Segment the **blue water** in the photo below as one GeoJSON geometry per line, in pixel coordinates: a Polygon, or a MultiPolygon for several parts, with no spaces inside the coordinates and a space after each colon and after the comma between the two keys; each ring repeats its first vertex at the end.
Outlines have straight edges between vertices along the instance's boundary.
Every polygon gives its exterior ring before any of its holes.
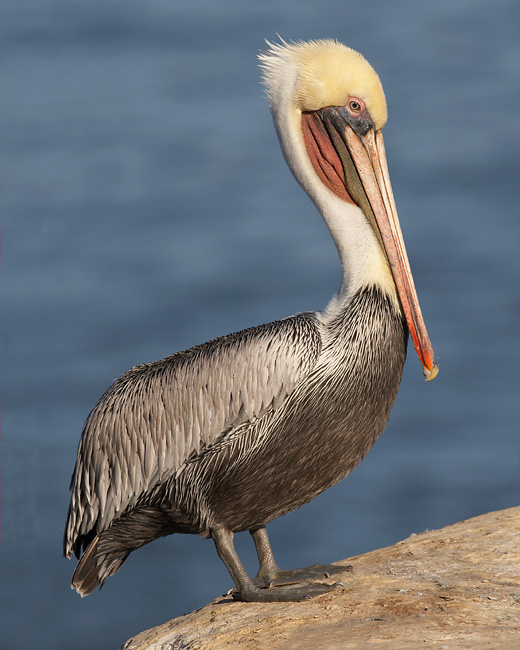
{"type": "MultiPolygon", "coordinates": [[[[268,0],[258,3],[158,0],[137,1],[4,0],[0,6],[0,214],[3,231],[1,282],[2,320],[2,386],[0,600],[0,647],[4,650],[114,649],[135,633],[206,603],[232,585],[210,542],[186,535],[163,539],[133,554],[101,591],[81,600],[68,586],[75,563],[61,558],[61,538],[68,502],[68,486],[83,420],[110,381],[135,363],[149,361],[231,331],[325,305],[339,284],[339,263],[330,235],[282,161],[254,60],[264,38],[337,38],[363,52],[381,75],[391,114],[384,136],[394,191],[424,315],[442,369],[434,383],[424,383],[415,353],[411,349],[402,387],[385,434],[356,473],[303,509],[272,523],[270,536],[280,564],[288,567],[336,560],[392,543],[413,533],[520,503],[519,381],[519,299],[520,47],[520,5],[515,1],[441,0],[435,3],[268,0]]],[[[242,534],[237,545],[249,571],[256,567],[251,542],[242,534]]]]}

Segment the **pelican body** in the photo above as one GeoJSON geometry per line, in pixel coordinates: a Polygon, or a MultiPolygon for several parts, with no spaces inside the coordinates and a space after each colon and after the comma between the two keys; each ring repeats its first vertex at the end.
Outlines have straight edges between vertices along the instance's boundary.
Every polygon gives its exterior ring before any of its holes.
{"type": "Polygon", "coordinates": [[[270,44],[260,56],[263,78],[284,157],[296,178],[318,208],[336,243],[343,269],[342,287],[323,311],[301,314],[219,338],[153,363],[135,366],[114,382],[95,405],[84,426],[71,485],[72,494],[64,540],[64,555],[80,557],[71,585],[84,596],[117,571],[130,552],[159,537],[174,533],[190,533],[212,538],[236,585],[236,597],[243,600],[300,600],[330,590],[332,586],[311,579],[338,569],[316,566],[301,570],[281,571],[274,560],[265,526],[269,521],[302,506],[350,473],[367,453],[385,427],[399,387],[410,333],[427,380],[437,375],[437,365],[420,310],[393,199],[381,132],[387,118],[385,97],[377,74],[361,55],[334,41],[270,44]],[[233,547],[233,533],[247,530],[252,534],[261,567],[255,580],[250,580],[233,547]]]}

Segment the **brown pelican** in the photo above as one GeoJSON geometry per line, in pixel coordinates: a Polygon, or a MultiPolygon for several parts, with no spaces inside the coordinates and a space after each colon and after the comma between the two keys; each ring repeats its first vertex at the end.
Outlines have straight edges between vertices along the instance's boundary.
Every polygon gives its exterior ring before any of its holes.
{"type": "Polygon", "coordinates": [[[236,597],[248,601],[300,600],[332,589],[330,585],[310,580],[334,569],[317,566],[289,572],[277,568],[264,525],[269,521],[302,506],[350,473],[372,446],[385,427],[401,380],[409,332],[427,378],[433,380],[438,368],[419,307],[391,189],[381,131],[387,119],[386,101],[378,75],[360,54],[332,40],[310,42],[270,44],[259,57],[274,122],[287,163],[320,212],[336,243],[343,269],[342,287],[322,312],[303,313],[216,339],[156,362],[132,368],[113,383],[95,405],[84,426],[71,485],[72,494],[64,540],[64,555],[81,557],[72,579],[72,587],[85,596],[118,570],[130,552],[159,537],[174,533],[190,533],[212,538],[236,586],[236,597]],[[256,580],[250,580],[233,547],[233,533],[248,530],[252,535],[261,565],[256,580]]]}

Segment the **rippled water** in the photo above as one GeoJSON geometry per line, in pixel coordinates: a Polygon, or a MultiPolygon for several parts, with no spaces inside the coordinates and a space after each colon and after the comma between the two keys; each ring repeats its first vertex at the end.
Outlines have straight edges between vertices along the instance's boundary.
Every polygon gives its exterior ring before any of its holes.
{"type": "MultiPolygon", "coordinates": [[[[412,349],[399,396],[386,433],[356,473],[305,508],[271,524],[271,538],[280,563],[288,567],[338,559],[395,542],[413,532],[445,525],[477,514],[518,504],[520,483],[519,396],[519,230],[520,94],[518,82],[520,5],[514,1],[366,2],[361,5],[329,0],[250,3],[158,0],[122,2],[46,0],[5,0],[0,7],[1,217],[3,228],[1,283],[2,316],[2,540],[0,550],[0,645],[2,650],[115,648],[136,632],[199,606],[232,586],[210,542],[190,536],[172,536],[135,552],[102,591],[82,600],[68,588],[74,565],[61,557],[61,538],[68,501],[68,485],[83,419],[110,381],[135,363],[153,360],[222,334],[300,311],[322,308],[339,284],[339,263],[327,230],[284,165],[259,83],[255,57],[265,38],[337,38],[363,52],[381,75],[391,112],[385,139],[395,195],[426,322],[442,369],[437,380],[426,385],[412,349]]],[[[246,534],[237,544],[249,570],[254,569],[254,553],[246,534]]]]}

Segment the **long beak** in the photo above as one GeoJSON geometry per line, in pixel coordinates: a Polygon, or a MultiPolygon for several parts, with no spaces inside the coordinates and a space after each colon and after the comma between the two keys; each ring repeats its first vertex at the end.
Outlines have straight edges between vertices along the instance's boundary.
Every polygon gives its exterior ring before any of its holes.
{"type": "Polygon", "coordinates": [[[364,211],[372,225],[386,254],[414,346],[423,367],[426,380],[433,380],[438,372],[438,367],[420,308],[399,222],[388,171],[382,133],[368,128],[364,134],[357,134],[338,111],[331,118],[335,133],[329,132],[335,149],[342,163],[346,188],[350,196],[364,211]]]}

